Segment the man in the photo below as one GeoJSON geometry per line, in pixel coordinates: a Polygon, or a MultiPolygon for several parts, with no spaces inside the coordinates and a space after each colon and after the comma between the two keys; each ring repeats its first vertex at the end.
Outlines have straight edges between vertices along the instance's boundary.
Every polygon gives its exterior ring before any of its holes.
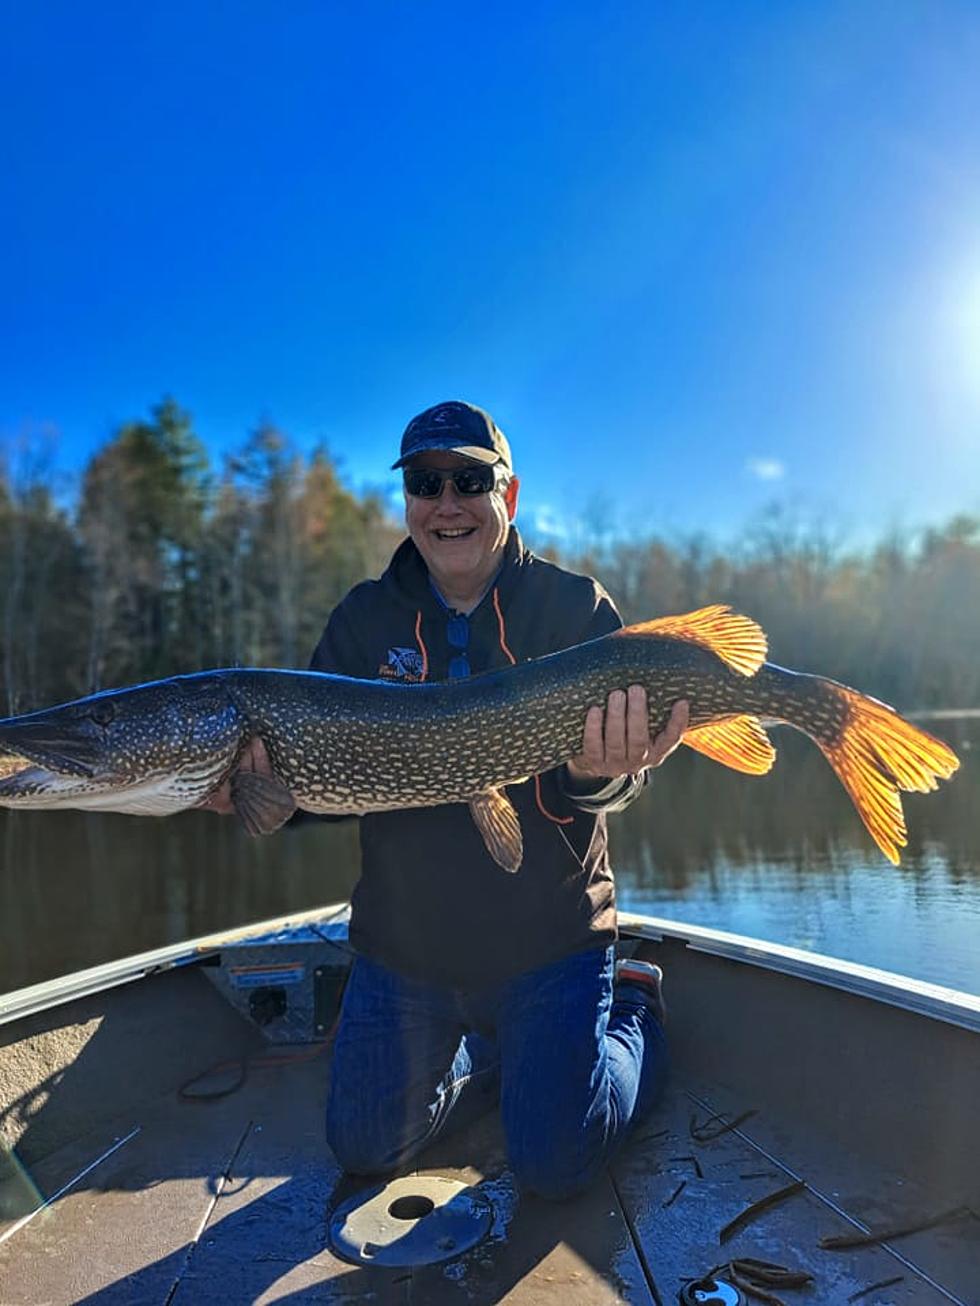
{"type": "MultiPolygon", "coordinates": [[[[351,941],[357,950],[335,1042],[327,1110],[328,1141],[345,1170],[380,1173],[406,1162],[446,1127],[480,1113],[498,1092],[511,1165],[520,1184],[550,1198],[566,1197],[586,1187],[635,1120],[653,1103],[667,1069],[659,969],[639,962],[621,969],[614,989],[615,904],[606,837],[606,813],[623,809],[642,788],[645,769],[658,765],[677,746],[687,722],[687,704],[677,704],[662,735],[650,740],[644,690],[634,685],[589,710],[580,755],[553,772],[507,788],[522,825],[525,858],[518,874],[506,874],[490,856],[465,804],[373,814],[361,820],[362,874],[352,900],[351,941]]],[[[431,407],[408,423],[394,467],[403,470],[408,534],[381,579],[356,586],[333,612],[310,665],[320,671],[407,681],[452,679],[502,667],[604,635],[622,624],[609,598],[594,580],[566,572],[526,551],[514,526],[519,491],[508,442],[486,411],[451,401],[431,407]]],[[[248,765],[268,765],[257,745],[248,765]]]]}

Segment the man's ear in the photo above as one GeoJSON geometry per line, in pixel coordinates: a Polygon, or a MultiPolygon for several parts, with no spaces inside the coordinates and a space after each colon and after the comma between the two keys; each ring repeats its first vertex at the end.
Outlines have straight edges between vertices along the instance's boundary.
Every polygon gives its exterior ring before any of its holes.
{"type": "Polygon", "coordinates": [[[504,500],[507,507],[509,521],[513,521],[516,515],[520,483],[518,477],[512,477],[508,483],[504,491],[504,500]]]}

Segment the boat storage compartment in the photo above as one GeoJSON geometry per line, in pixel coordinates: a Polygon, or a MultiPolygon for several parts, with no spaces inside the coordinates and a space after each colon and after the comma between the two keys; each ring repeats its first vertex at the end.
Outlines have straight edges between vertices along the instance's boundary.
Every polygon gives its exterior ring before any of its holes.
{"type": "Polygon", "coordinates": [[[335,927],[331,932],[335,937],[327,938],[322,927],[306,926],[282,935],[275,933],[254,938],[237,939],[221,947],[220,952],[201,968],[224,997],[272,1043],[310,1043],[327,1039],[335,1024],[352,957],[335,927]]]}

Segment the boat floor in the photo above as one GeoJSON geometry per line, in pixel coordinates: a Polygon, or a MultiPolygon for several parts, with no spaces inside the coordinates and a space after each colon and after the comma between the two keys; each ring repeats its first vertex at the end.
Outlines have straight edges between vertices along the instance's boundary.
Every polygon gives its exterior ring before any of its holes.
{"type": "MultiPolygon", "coordinates": [[[[674,1081],[660,1106],[591,1190],[573,1202],[551,1203],[515,1192],[494,1111],[462,1135],[439,1140],[420,1160],[423,1170],[481,1184],[494,1203],[494,1222],[488,1238],[466,1254],[438,1265],[396,1270],[351,1265],[333,1257],[326,1244],[326,1216],[337,1202],[365,1185],[342,1177],[324,1141],[322,1121],[329,1053],[283,1057],[251,1071],[239,1089],[217,1100],[189,1104],[169,1092],[48,1154],[32,1167],[31,1180],[49,1196],[81,1174],[80,1181],[0,1244],[0,1302],[7,1306],[71,1303],[184,1306],[202,1302],[463,1303],[582,1304],[675,1302],[682,1283],[733,1257],[756,1257],[813,1273],[811,1287],[775,1290],[783,1302],[897,1304],[970,1301],[963,1288],[980,1265],[978,1220],[967,1218],[885,1247],[832,1252],[819,1249],[820,1237],[855,1231],[831,1192],[808,1186],[760,1215],[722,1246],[719,1230],[750,1203],[796,1178],[804,1151],[777,1159],[750,1122],[709,1142],[696,1142],[690,1132],[691,1116],[732,1109],[724,1085],[674,1081]],[[932,1263],[958,1265],[956,1292],[947,1291],[914,1268],[932,1263]]],[[[10,1173],[5,1185],[29,1182],[10,1173]]],[[[874,1214],[871,1194],[861,1218],[874,1214]]]]}

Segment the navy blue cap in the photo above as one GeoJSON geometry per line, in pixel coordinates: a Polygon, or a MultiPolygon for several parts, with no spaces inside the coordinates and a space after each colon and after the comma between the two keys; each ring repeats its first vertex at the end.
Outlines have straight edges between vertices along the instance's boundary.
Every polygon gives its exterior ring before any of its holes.
{"type": "Polygon", "coordinates": [[[473,461],[486,464],[502,464],[508,471],[512,470],[511,452],[508,442],[489,414],[480,408],[462,401],[450,401],[435,405],[413,418],[406,427],[402,437],[399,459],[393,464],[392,470],[402,467],[409,459],[422,452],[437,450],[456,453],[473,461]]]}

